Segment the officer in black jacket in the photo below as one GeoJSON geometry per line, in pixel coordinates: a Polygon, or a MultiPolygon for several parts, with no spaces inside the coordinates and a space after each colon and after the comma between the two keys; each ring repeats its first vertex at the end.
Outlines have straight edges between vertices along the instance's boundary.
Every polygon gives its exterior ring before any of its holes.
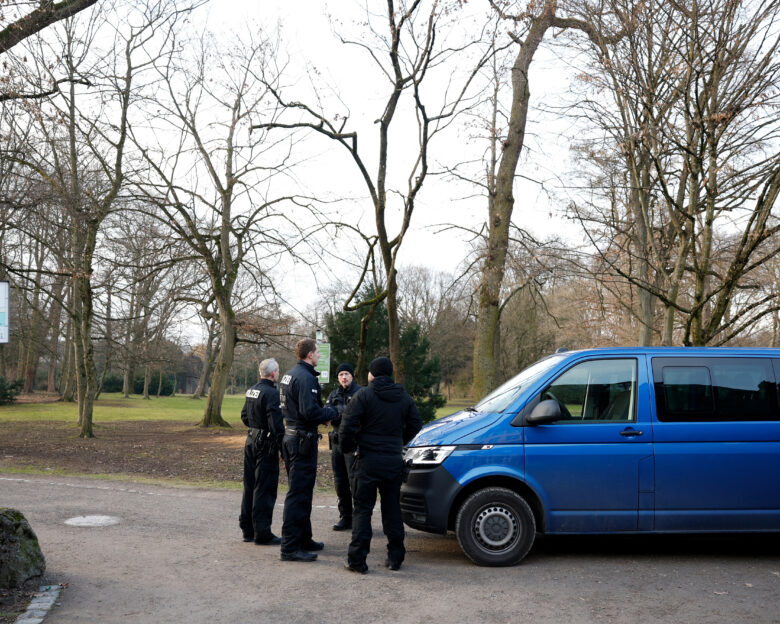
{"type": "Polygon", "coordinates": [[[343,412],[351,399],[362,387],[354,381],[354,370],[351,364],[342,362],[337,369],[338,387],[331,392],[326,402],[326,406],[336,407],[339,415],[330,422],[334,428],[329,434],[331,453],[331,463],[333,471],[340,518],[338,522],[332,526],[334,531],[341,531],[351,529],[353,509],[351,488],[350,484],[354,454],[350,453],[346,454],[342,452],[338,435],[338,430],[343,412]]]}
{"type": "Polygon", "coordinates": [[[282,446],[282,452],[288,475],[288,492],[284,502],[281,551],[281,560],[307,562],[316,560],[317,556],[313,551],[322,550],[325,544],[313,540],[310,518],[317,466],[318,442],[318,425],[327,423],[338,416],[336,408],[322,406],[321,389],[317,379],[319,373],[314,370],[320,355],[316,342],[311,339],[301,339],[296,345],[296,354],[299,359],[298,364],[284,375],[280,383],[281,406],[286,426],[282,446]]]}
{"type": "Polygon", "coordinates": [[[398,571],[405,557],[404,532],[400,506],[400,492],[403,476],[403,448],[421,429],[422,421],[414,401],[404,389],[392,380],[393,368],[389,358],[379,357],[372,361],[369,367],[369,385],[354,396],[342,417],[339,432],[341,447],[344,452],[357,451],[357,457],[353,469],[353,494],[354,502],[353,531],[345,567],[349,570],[365,574],[369,571],[366,562],[372,535],[371,518],[378,490],[381,497],[381,510],[383,530],[388,539],[386,567],[398,571]]]}
{"type": "Polygon", "coordinates": [[[275,384],[279,377],[279,366],[274,358],[262,360],[259,366],[260,382],[247,390],[245,403],[241,413],[242,422],[250,428],[244,448],[244,488],[239,521],[245,541],[253,541],[257,544],[270,545],[279,544],[281,540],[271,532],[272,516],[276,500],[279,475],[279,456],[284,430],[284,424],[280,407],[279,392],[275,384]]]}

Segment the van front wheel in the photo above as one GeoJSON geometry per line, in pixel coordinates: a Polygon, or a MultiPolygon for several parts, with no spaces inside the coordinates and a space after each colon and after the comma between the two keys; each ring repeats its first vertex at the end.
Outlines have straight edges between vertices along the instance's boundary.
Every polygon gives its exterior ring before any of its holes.
{"type": "Polygon", "coordinates": [[[513,491],[505,488],[492,487],[477,491],[468,497],[459,510],[456,519],[455,530],[460,545],[465,554],[476,564],[486,566],[509,566],[517,564],[526,556],[533,544],[536,530],[534,517],[530,507],[522,497],[513,491]]]}

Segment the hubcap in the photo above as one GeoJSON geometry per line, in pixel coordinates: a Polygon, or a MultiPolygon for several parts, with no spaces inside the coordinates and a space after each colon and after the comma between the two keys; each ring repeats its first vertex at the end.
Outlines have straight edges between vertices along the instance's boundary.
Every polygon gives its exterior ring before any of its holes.
{"type": "Polygon", "coordinates": [[[477,540],[486,548],[492,550],[503,550],[519,538],[519,528],[517,520],[512,510],[500,505],[494,505],[482,509],[475,519],[474,527],[477,540]]]}

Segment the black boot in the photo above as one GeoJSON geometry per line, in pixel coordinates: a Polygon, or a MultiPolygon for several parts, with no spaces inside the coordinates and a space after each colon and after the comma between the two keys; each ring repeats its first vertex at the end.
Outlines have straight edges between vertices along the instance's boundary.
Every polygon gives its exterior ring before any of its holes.
{"type": "Polygon", "coordinates": [[[352,520],[351,516],[347,517],[341,517],[337,523],[333,525],[332,529],[335,531],[343,531],[352,529],[352,520]]]}

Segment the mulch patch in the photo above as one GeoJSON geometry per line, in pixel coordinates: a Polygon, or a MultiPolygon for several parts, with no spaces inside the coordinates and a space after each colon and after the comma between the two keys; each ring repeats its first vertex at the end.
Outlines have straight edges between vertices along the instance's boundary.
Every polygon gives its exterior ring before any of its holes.
{"type": "MultiPolygon", "coordinates": [[[[199,483],[210,481],[221,481],[241,483],[243,471],[243,448],[246,437],[246,428],[207,429],[179,421],[119,421],[94,424],[95,439],[79,438],[77,424],[58,421],[17,422],[0,422],[0,468],[31,467],[42,470],[57,469],[80,474],[116,474],[199,483]]],[[[320,446],[317,487],[333,489],[333,480],[329,452],[327,448],[327,436],[323,436],[320,446]]],[[[286,473],[281,469],[280,484],[286,484],[286,473]]]]}

